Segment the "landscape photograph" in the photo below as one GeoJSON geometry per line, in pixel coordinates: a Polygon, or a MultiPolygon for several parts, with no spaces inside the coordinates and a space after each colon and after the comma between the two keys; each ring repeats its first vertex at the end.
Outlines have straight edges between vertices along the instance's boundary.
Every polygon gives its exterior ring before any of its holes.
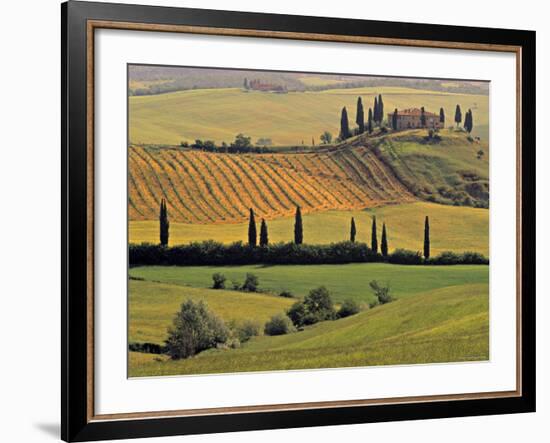
{"type": "Polygon", "coordinates": [[[489,338],[489,82],[467,79],[447,79],[302,72],[129,64],[127,72],[128,116],[128,377],[176,376],[251,372],[489,361],[489,338]]]}

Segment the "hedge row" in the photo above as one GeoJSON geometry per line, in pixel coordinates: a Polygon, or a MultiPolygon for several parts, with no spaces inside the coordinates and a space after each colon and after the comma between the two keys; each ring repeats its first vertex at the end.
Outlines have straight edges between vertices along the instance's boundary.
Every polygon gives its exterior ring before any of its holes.
{"type": "Polygon", "coordinates": [[[176,265],[180,266],[199,265],[233,265],[256,264],[334,264],[376,262],[386,262],[398,264],[422,264],[439,265],[462,264],[489,264],[488,259],[480,254],[471,252],[460,254],[445,252],[436,257],[426,260],[417,252],[399,249],[386,257],[372,251],[366,243],[354,242],[343,242],[324,245],[315,245],[287,243],[272,244],[264,247],[254,247],[238,242],[226,245],[215,241],[204,241],[169,247],[153,244],[130,244],[129,249],[129,266],[157,265],[176,265]]]}

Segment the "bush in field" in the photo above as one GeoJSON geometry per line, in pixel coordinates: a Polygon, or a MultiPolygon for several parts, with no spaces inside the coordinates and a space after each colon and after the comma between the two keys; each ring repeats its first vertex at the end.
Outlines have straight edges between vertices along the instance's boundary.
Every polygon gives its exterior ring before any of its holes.
{"type": "Polygon", "coordinates": [[[166,351],[173,360],[178,359],[187,358],[207,349],[215,347],[221,343],[225,343],[229,336],[229,332],[223,321],[208,310],[206,304],[201,301],[196,303],[191,300],[187,300],[181,306],[180,310],[175,316],[173,320],[173,325],[168,332],[168,337],[165,342],[166,346],[166,351]]]}
{"type": "Polygon", "coordinates": [[[247,342],[251,338],[260,334],[260,326],[258,323],[251,320],[246,320],[244,323],[237,327],[236,334],[240,342],[243,343],[247,342]]]}
{"type": "Polygon", "coordinates": [[[355,301],[351,299],[346,299],[342,304],[338,312],[338,317],[340,318],[344,318],[349,316],[354,315],[360,312],[360,308],[359,304],[355,301]]]}
{"type": "Polygon", "coordinates": [[[332,320],[336,318],[336,312],[334,308],[330,294],[326,287],[322,286],[321,287],[311,290],[302,302],[296,302],[286,313],[296,327],[302,327],[306,325],[310,325],[325,320],[332,320]]]}
{"type": "Polygon", "coordinates": [[[154,343],[147,343],[131,342],[128,347],[130,352],[137,352],[153,354],[160,354],[165,353],[165,347],[154,343]]]}
{"type": "Polygon", "coordinates": [[[329,320],[336,318],[336,314],[330,294],[328,290],[325,286],[321,286],[310,291],[308,295],[304,299],[304,305],[309,314],[314,316],[318,321],[329,320]]]}
{"type": "Polygon", "coordinates": [[[379,284],[376,280],[372,280],[369,284],[375,295],[379,304],[386,304],[394,300],[390,295],[390,289],[389,285],[383,286],[379,284]]]}
{"type": "Polygon", "coordinates": [[[223,274],[219,273],[215,273],[212,275],[213,283],[213,289],[225,289],[225,286],[226,278],[223,274]]]}
{"type": "Polygon", "coordinates": [[[233,280],[232,279],[231,284],[232,289],[237,291],[241,289],[241,286],[239,282],[235,280],[233,280]]]}
{"type": "Polygon", "coordinates": [[[388,258],[389,263],[398,264],[422,264],[423,260],[421,254],[417,251],[418,252],[402,249],[396,249],[388,258]]]}
{"type": "Polygon", "coordinates": [[[488,265],[489,263],[489,259],[484,256],[480,253],[467,251],[467,252],[462,253],[461,258],[461,263],[464,264],[483,264],[488,265]]]}
{"type": "Polygon", "coordinates": [[[489,260],[481,254],[474,252],[466,252],[459,254],[449,251],[445,251],[434,257],[433,257],[426,261],[426,264],[437,265],[444,265],[467,264],[489,264],[489,260]]]}
{"type": "Polygon", "coordinates": [[[294,298],[294,294],[290,291],[285,289],[286,290],[282,290],[279,294],[280,297],[289,298],[294,298]]]}
{"type": "Polygon", "coordinates": [[[288,317],[281,314],[277,314],[270,319],[265,325],[264,330],[264,334],[272,336],[278,335],[282,335],[295,331],[290,320],[288,317]]]}
{"type": "Polygon", "coordinates": [[[259,280],[257,276],[253,274],[247,272],[246,276],[245,281],[242,286],[242,290],[249,292],[256,292],[259,285],[259,280]]]}
{"type": "Polygon", "coordinates": [[[308,314],[303,302],[300,301],[295,303],[291,306],[287,312],[287,316],[289,317],[294,325],[299,328],[306,324],[306,318],[308,314]]]}

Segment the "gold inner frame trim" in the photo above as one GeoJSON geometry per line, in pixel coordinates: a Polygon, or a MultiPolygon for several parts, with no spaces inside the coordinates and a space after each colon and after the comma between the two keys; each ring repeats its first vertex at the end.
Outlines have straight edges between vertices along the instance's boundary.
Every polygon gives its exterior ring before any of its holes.
{"type": "Polygon", "coordinates": [[[155,24],[94,20],[87,20],[87,27],[87,284],[87,422],[139,419],[150,419],[164,417],[177,417],[284,411],[413,403],[518,397],[522,395],[522,338],[521,334],[522,312],[521,266],[522,246],[521,232],[522,224],[521,160],[522,144],[521,124],[522,120],[521,94],[522,88],[522,46],[474,43],[340,35],[209,27],[155,24]],[[350,43],[378,45],[389,45],[428,48],[455,49],[514,53],[516,57],[516,267],[516,389],[512,391],[482,392],[458,394],[398,397],[378,399],[350,400],[245,406],[107,414],[95,415],[94,400],[94,220],[94,46],[95,29],[109,29],[228,36],[350,43]]]}

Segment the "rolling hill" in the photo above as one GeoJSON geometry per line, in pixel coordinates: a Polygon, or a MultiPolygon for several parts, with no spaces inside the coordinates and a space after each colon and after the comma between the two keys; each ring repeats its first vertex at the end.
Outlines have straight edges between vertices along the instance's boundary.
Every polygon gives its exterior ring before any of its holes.
{"type": "Polygon", "coordinates": [[[321,91],[291,92],[284,94],[245,91],[240,88],[221,88],[188,90],[156,95],[129,97],[129,142],[133,144],[160,144],[179,145],[181,141],[193,142],[197,139],[231,142],[239,132],[251,137],[254,143],[261,138],[270,138],[274,145],[310,145],[312,138],[319,144],[319,135],[328,130],[336,137],[339,132],[340,112],[343,106],[347,107],[350,123],[354,121],[357,97],[362,97],[366,113],[373,105],[374,97],[379,94],[383,95],[386,113],[390,112],[395,108],[425,107],[429,111],[438,112],[440,107],[444,108],[447,118],[447,126],[453,126],[454,109],[458,103],[464,111],[472,109],[474,117],[474,134],[488,141],[489,107],[489,95],[466,94],[393,86],[381,86],[344,89],[332,89],[321,91]]]}
{"type": "MultiPolygon", "coordinates": [[[[131,281],[130,300],[136,295],[138,304],[142,304],[138,294],[150,294],[150,302],[162,303],[185,296],[189,297],[204,296],[206,301],[214,303],[213,308],[238,299],[233,294],[239,295],[243,300],[254,299],[262,295],[228,291],[219,291],[208,289],[212,284],[212,274],[221,273],[226,276],[228,288],[232,281],[243,282],[247,273],[251,273],[259,277],[259,289],[270,294],[277,294],[284,290],[289,290],[297,297],[304,297],[310,290],[324,284],[331,293],[333,301],[339,304],[349,297],[361,304],[367,304],[375,300],[369,285],[370,281],[377,280],[383,283],[389,282],[393,296],[401,299],[420,293],[443,287],[477,283],[484,283],[488,281],[488,266],[475,265],[429,266],[394,265],[379,263],[353,263],[341,265],[286,265],[200,266],[189,267],[163,266],[149,266],[130,268],[130,275],[143,281],[131,281]],[[155,284],[162,284],[157,292],[155,284]]],[[[288,299],[277,297],[259,298],[281,308],[288,299]]],[[[235,315],[251,315],[244,307],[243,312],[235,315]]],[[[224,319],[229,318],[222,312],[224,319]]]]}
{"type": "Polygon", "coordinates": [[[175,222],[210,224],[215,223],[235,223],[247,220],[249,208],[253,208],[257,216],[269,219],[295,214],[296,206],[301,206],[303,213],[334,209],[357,209],[415,201],[414,197],[368,147],[361,146],[307,153],[224,154],[174,148],[154,148],[131,146],[129,150],[129,220],[156,220],[158,215],[158,203],[166,197],[170,219],[175,222]]]}
{"type": "Polygon", "coordinates": [[[321,322],[296,333],[275,337],[260,336],[254,338],[239,349],[223,350],[213,349],[186,360],[170,361],[164,356],[130,352],[129,357],[129,377],[186,374],[202,374],[226,372],[256,371],[359,366],[446,362],[480,361],[489,359],[489,337],[488,284],[467,284],[437,289],[381,306],[341,320],[321,322]]]}
{"type": "Polygon", "coordinates": [[[205,301],[210,309],[227,322],[234,321],[238,323],[252,318],[260,324],[265,323],[272,315],[286,311],[295,300],[271,295],[230,291],[226,290],[222,291],[205,288],[197,288],[163,283],[156,281],[149,281],[129,280],[129,342],[147,342],[161,344],[166,337],[167,329],[171,324],[174,315],[184,300],[205,301]]]}

